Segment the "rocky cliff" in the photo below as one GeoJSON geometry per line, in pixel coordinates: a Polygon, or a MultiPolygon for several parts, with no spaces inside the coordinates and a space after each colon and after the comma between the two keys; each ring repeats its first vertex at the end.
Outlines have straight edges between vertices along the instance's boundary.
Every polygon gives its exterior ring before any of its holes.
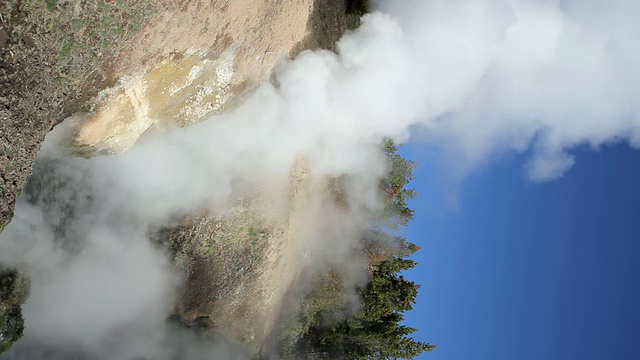
{"type": "MultiPolygon", "coordinates": [[[[11,221],[16,200],[30,176],[40,146],[52,128],[66,119],[61,145],[77,156],[89,157],[125,151],[146,133],[200,122],[212,114],[224,112],[259,84],[268,81],[277,63],[308,48],[331,48],[346,27],[345,2],[338,0],[249,1],[217,0],[206,1],[172,0],[149,2],[68,0],[37,2],[15,0],[0,2],[0,204],[0,230],[11,221]]],[[[177,227],[167,226],[158,237],[172,249],[175,262],[185,275],[182,294],[175,311],[186,324],[201,318],[215,318],[213,325],[232,337],[261,346],[273,326],[279,302],[296,275],[295,262],[282,262],[282,256],[292,260],[300,255],[299,248],[290,245],[296,240],[295,226],[303,198],[322,189],[324,179],[309,179],[308,168],[291,169],[290,212],[267,218],[262,215],[271,212],[263,190],[256,189],[255,196],[236,203],[235,214],[196,214],[180,221],[177,227]]],[[[19,304],[24,301],[28,284],[23,273],[12,270],[3,274],[1,342],[8,343],[21,332],[19,304]]]]}

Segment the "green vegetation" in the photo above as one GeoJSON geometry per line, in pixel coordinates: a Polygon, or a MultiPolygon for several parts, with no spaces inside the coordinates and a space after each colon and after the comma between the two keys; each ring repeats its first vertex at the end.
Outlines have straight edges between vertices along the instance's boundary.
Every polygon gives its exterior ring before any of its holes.
{"type": "MultiPolygon", "coordinates": [[[[336,358],[359,359],[410,359],[424,352],[433,350],[436,346],[414,340],[409,335],[417,330],[400,324],[404,319],[404,312],[412,309],[418,291],[419,285],[405,279],[399,272],[415,266],[414,262],[403,257],[401,253],[396,253],[378,264],[367,286],[358,290],[362,303],[360,309],[352,316],[333,324],[326,319],[337,318],[345,313],[345,309],[325,309],[315,314],[313,325],[296,344],[295,352],[307,358],[331,359],[336,358]]],[[[417,250],[416,245],[411,245],[413,251],[417,250]]],[[[401,250],[408,253],[407,249],[401,250]]]]}
{"type": "Polygon", "coordinates": [[[416,195],[415,190],[405,188],[413,177],[412,172],[416,164],[401,157],[392,141],[387,141],[382,145],[390,163],[390,173],[380,184],[381,194],[385,197],[386,205],[383,213],[376,224],[364,233],[355,252],[368,269],[369,282],[354,289],[349,285],[358,283],[350,274],[335,267],[325,274],[316,275],[312,289],[302,297],[299,310],[285,319],[278,339],[280,355],[286,359],[304,358],[309,359],[411,359],[424,352],[435,349],[434,345],[414,340],[411,336],[417,329],[402,325],[405,312],[413,309],[420,285],[406,279],[401,273],[415,266],[416,262],[408,258],[420,248],[403,238],[389,235],[383,230],[389,228],[396,229],[407,224],[413,218],[413,211],[407,206],[407,201],[416,195]]]}
{"type": "Polygon", "coordinates": [[[30,283],[28,277],[21,272],[17,271],[0,271],[0,353],[7,350],[18,340],[22,337],[25,327],[21,312],[20,305],[27,299],[30,283]]]}

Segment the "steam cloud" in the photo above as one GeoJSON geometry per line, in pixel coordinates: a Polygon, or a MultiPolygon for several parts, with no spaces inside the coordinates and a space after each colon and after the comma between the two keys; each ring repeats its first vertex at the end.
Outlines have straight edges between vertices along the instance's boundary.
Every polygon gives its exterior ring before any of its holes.
{"type": "Polygon", "coordinates": [[[458,173],[464,174],[497,151],[514,150],[518,151],[533,150],[533,156],[527,168],[531,180],[549,180],[561,175],[575,162],[568,150],[578,145],[586,144],[596,148],[609,142],[626,141],[636,148],[639,144],[639,125],[640,73],[635,65],[640,59],[640,27],[634,19],[640,12],[639,2],[622,0],[603,3],[595,0],[533,1],[436,1],[380,2],[382,9],[398,18],[405,32],[404,41],[414,63],[411,73],[419,84],[412,90],[420,92],[426,108],[420,113],[428,138],[443,146],[455,159],[458,173]]]}
{"type": "Polygon", "coordinates": [[[353,220],[357,224],[380,208],[377,183],[388,169],[378,144],[387,136],[399,143],[407,141],[412,128],[420,129],[426,141],[442,148],[452,161],[451,169],[460,177],[498,152],[533,150],[527,170],[531,180],[551,180],[569,169],[574,161],[569,151],[582,143],[596,147],[621,140],[640,147],[640,30],[637,19],[640,14],[640,3],[633,0],[601,1],[591,0],[544,1],[492,0],[399,0],[376,2],[377,13],[365,16],[361,27],[340,39],[338,55],[326,51],[304,52],[296,59],[282,64],[275,77],[276,85],[264,84],[237,110],[190,127],[149,135],[124,154],[86,159],[71,158],[57,150],[54,131],[40,153],[33,180],[19,201],[14,220],[0,236],[0,264],[26,267],[33,276],[32,293],[24,309],[27,325],[27,336],[8,354],[9,358],[68,358],[72,356],[98,359],[223,357],[221,348],[195,344],[181,350],[167,350],[167,344],[183,340],[160,324],[171,308],[176,280],[166,257],[147,240],[149,226],[204,206],[222,211],[245,191],[256,186],[268,187],[284,195],[289,171],[298,159],[305,159],[318,175],[348,176],[347,191],[354,208],[353,220]]]}

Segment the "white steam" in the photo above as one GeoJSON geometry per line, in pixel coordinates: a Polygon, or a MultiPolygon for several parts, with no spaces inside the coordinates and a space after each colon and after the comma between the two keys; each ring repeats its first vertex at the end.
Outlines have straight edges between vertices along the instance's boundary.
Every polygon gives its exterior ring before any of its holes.
{"type": "Polygon", "coordinates": [[[640,12],[640,3],[632,0],[602,1],[504,1],[490,0],[468,1],[397,1],[381,2],[381,8],[397,17],[405,30],[405,41],[415,65],[411,72],[421,87],[413,89],[422,93],[426,108],[421,122],[427,126],[427,136],[449,151],[462,175],[496,151],[533,149],[533,157],[528,167],[529,177],[535,181],[558,177],[574,163],[569,149],[585,143],[595,148],[607,142],[628,141],[631,146],[640,146],[640,72],[637,66],[640,62],[640,26],[636,19],[640,12]]]}
{"type": "MultiPolygon", "coordinates": [[[[303,52],[296,60],[282,64],[275,77],[277,85],[264,84],[235,111],[190,127],[146,136],[123,155],[81,159],[61,155],[51,139],[43,148],[31,187],[16,206],[16,218],[0,236],[0,263],[26,267],[33,276],[32,294],[24,308],[27,325],[26,341],[13,352],[15,358],[29,358],[28,345],[34,343],[77,349],[90,358],[172,358],[165,350],[166,333],[157,326],[171,309],[176,281],[167,258],[146,239],[150,226],[204,207],[222,212],[239,196],[258,186],[285,197],[289,170],[303,158],[315,173],[332,177],[345,176],[355,227],[381,207],[377,184],[388,168],[378,144],[386,137],[405,142],[412,127],[422,127],[426,140],[444,148],[452,161],[452,170],[461,176],[500,150],[534,151],[528,169],[532,180],[557,178],[573,164],[570,149],[584,143],[594,147],[621,140],[640,147],[640,33],[638,27],[640,4],[636,1],[601,1],[433,0],[378,1],[379,12],[364,17],[362,26],[339,41],[338,55],[325,51],[303,52]]],[[[215,357],[219,349],[205,348],[193,358],[215,357]]],[[[336,248],[334,240],[327,240],[326,248],[336,248]]]]}

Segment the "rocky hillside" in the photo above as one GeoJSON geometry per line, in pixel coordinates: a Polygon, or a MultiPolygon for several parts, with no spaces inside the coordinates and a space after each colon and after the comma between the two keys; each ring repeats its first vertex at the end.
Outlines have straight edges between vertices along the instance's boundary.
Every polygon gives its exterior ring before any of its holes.
{"type": "MultiPolygon", "coordinates": [[[[0,2],[0,212],[0,230],[11,221],[15,202],[31,173],[35,158],[46,134],[64,119],[68,119],[64,144],[76,155],[85,157],[125,151],[144,133],[174,126],[186,126],[204,120],[208,115],[225,111],[260,83],[268,81],[277,62],[309,48],[330,48],[346,29],[345,2],[341,0],[252,1],[214,0],[115,1],[53,0],[41,1],[13,0],[0,2]]],[[[290,182],[289,212],[267,217],[274,213],[264,189],[256,189],[252,197],[239,200],[234,210],[224,214],[194,214],[175,227],[169,226],[154,230],[154,237],[171,248],[175,263],[185,276],[182,295],[176,306],[176,313],[184,324],[203,321],[235,339],[250,343],[258,350],[273,328],[279,305],[289,285],[295,281],[304,251],[296,247],[296,221],[309,197],[326,189],[328,179],[315,179],[303,165],[291,171],[290,182]]],[[[7,344],[21,335],[20,308],[28,290],[28,281],[23,273],[8,269],[2,275],[0,343],[7,344]]]]}
{"type": "Polygon", "coordinates": [[[219,0],[203,1],[175,0],[153,1],[105,1],[59,0],[37,1],[5,0],[0,2],[0,168],[0,230],[11,220],[16,196],[23,188],[40,145],[51,128],[72,114],[77,119],[70,142],[87,152],[122,151],[150,127],[174,123],[182,126],[200,120],[212,112],[221,111],[259,83],[268,79],[277,61],[307,48],[330,47],[345,29],[344,4],[341,0],[260,1],[254,2],[219,0]]]}

